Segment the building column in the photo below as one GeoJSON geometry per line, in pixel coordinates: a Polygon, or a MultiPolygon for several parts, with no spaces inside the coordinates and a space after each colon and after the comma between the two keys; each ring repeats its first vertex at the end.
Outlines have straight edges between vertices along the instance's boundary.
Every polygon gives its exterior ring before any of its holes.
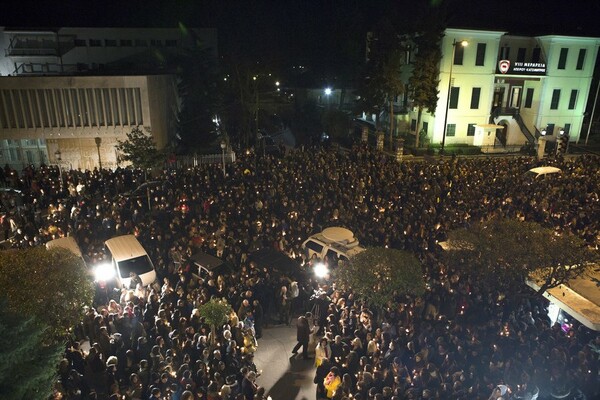
{"type": "Polygon", "coordinates": [[[399,162],[401,162],[403,158],[404,143],[404,139],[400,138],[399,138],[397,139],[396,140],[396,160],[399,162]]]}
{"type": "Polygon", "coordinates": [[[369,131],[368,127],[364,126],[363,128],[362,126],[361,137],[361,142],[363,143],[367,143],[368,141],[368,137],[369,131]]]}
{"type": "Polygon", "coordinates": [[[537,150],[536,155],[538,160],[540,160],[544,158],[545,154],[545,149],[547,141],[546,138],[540,137],[537,142],[537,150]]]}
{"type": "Polygon", "coordinates": [[[379,130],[376,134],[376,149],[380,151],[383,151],[384,141],[384,132],[380,131],[379,130]]]}

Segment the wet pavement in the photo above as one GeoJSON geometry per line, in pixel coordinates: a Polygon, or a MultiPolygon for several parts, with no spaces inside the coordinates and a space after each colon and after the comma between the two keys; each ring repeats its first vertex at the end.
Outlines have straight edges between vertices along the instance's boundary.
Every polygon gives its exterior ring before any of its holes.
{"type": "Polygon", "coordinates": [[[259,341],[259,345],[254,360],[258,370],[262,370],[262,374],[257,380],[257,384],[264,387],[272,400],[314,400],[316,396],[316,386],[313,382],[315,372],[314,359],[304,360],[300,354],[296,355],[292,354],[293,347],[297,343],[295,321],[290,326],[280,325],[263,328],[263,336],[259,341]]]}

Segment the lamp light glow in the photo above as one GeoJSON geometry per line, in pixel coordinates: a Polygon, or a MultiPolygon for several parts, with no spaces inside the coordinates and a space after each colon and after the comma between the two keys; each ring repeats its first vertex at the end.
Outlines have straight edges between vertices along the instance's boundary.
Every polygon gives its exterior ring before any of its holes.
{"type": "Polygon", "coordinates": [[[313,268],[313,272],[317,278],[322,278],[326,277],[329,273],[329,269],[328,268],[325,264],[321,262],[316,262],[313,268]]]}

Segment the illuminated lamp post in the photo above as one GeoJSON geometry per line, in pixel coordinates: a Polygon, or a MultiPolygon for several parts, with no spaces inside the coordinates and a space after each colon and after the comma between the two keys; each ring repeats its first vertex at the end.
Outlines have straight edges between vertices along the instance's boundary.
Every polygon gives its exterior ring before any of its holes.
{"type": "Polygon", "coordinates": [[[226,176],[225,163],[225,150],[227,146],[226,142],[223,140],[222,142],[221,140],[220,146],[222,150],[222,170],[224,178],[226,176]]]}
{"type": "Polygon", "coordinates": [[[452,48],[452,55],[450,61],[450,66],[448,86],[447,100],[446,104],[444,122],[443,129],[443,133],[440,154],[444,154],[445,144],[447,125],[448,113],[450,100],[452,85],[452,73],[456,49],[456,45],[459,44],[463,47],[467,47],[468,43],[465,39],[457,42],[456,39],[453,39],[452,48]]]}
{"type": "Polygon", "coordinates": [[[102,169],[102,165],[100,148],[102,141],[103,140],[99,137],[95,137],[95,142],[97,149],[99,166],[100,171],[102,169]]]}
{"type": "Polygon", "coordinates": [[[327,98],[327,107],[330,108],[330,98],[332,93],[332,89],[330,87],[326,87],[328,88],[325,88],[324,92],[327,98]]]}
{"type": "Polygon", "coordinates": [[[62,160],[62,154],[60,150],[56,150],[54,154],[59,168],[60,185],[61,193],[63,189],[63,179],[62,164],[61,166],[62,160]]]}

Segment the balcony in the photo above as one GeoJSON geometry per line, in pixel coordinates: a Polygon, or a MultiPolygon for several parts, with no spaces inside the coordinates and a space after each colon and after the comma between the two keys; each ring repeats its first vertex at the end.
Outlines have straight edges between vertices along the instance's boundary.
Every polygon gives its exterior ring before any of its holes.
{"type": "Polygon", "coordinates": [[[24,36],[18,35],[11,38],[9,46],[5,51],[5,57],[59,57],[71,50],[74,46],[74,37],[68,36],[53,36],[47,35],[41,36],[24,36]]]}

